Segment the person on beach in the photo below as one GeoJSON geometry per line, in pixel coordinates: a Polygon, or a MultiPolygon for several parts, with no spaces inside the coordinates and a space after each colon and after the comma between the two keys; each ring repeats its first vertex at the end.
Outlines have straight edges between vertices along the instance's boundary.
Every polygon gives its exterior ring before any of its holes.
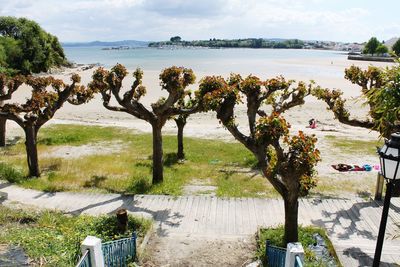
{"type": "Polygon", "coordinates": [[[316,120],[312,118],[312,119],[309,120],[309,124],[308,128],[315,129],[317,127],[316,122],[316,120]]]}

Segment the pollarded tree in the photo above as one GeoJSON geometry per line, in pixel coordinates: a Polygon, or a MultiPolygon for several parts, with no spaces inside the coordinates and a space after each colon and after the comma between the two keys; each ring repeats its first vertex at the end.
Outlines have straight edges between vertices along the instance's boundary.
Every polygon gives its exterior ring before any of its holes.
{"type": "Polygon", "coordinates": [[[102,68],[97,69],[93,75],[93,81],[88,85],[91,89],[100,91],[102,95],[104,107],[110,110],[128,113],[151,124],[153,137],[153,175],[152,184],[163,182],[163,167],[162,128],[168,119],[183,114],[191,114],[197,111],[196,106],[189,109],[182,108],[179,103],[187,94],[186,88],[196,80],[192,70],[181,67],[171,67],[163,70],[159,77],[160,77],[162,89],[168,91],[168,97],[160,99],[151,105],[151,110],[145,107],[140,101],[141,97],[146,94],[146,89],[142,84],[143,73],[139,68],[133,74],[135,79],[130,89],[125,92],[121,92],[122,86],[122,82],[128,73],[124,66],[118,64],[109,71],[102,68]],[[110,103],[113,96],[119,106],[115,106],[110,103]]]}
{"type": "Polygon", "coordinates": [[[316,97],[324,101],[328,104],[328,109],[332,111],[336,119],[347,125],[361,127],[377,131],[384,137],[389,138],[392,133],[400,130],[399,119],[400,121],[400,64],[399,63],[389,68],[379,68],[371,66],[366,70],[353,66],[345,70],[345,78],[353,83],[360,86],[362,95],[366,100],[369,110],[368,114],[370,118],[362,119],[352,118],[349,110],[345,106],[346,100],[342,96],[343,93],[339,90],[333,90],[321,88],[317,88],[312,92],[316,97]]]}
{"type": "MultiPolygon", "coordinates": [[[[7,78],[4,74],[0,74],[0,108],[4,106],[4,101],[11,99],[12,95],[19,87],[23,82],[23,80],[24,80],[22,76],[16,76],[15,78],[11,79],[7,79],[7,78]]],[[[4,147],[6,144],[6,118],[4,118],[0,116],[0,147],[4,147]]]]}
{"type": "MultiPolygon", "coordinates": [[[[191,114],[184,113],[174,117],[173,118],[177,126],[177,142],[178,146],[177,153],[177,159],[180,160],[184,160],[185,158],[184,150],[183,135],[183,131],[185,126],[187,122],[187,120],[190,115],[191,114]]],[[[184,97],[180,99],[177,103],[177,105],[180,109],[184,109],[188,110],[194,107],[195,103],[195,102],[192,98],[190,92],[188,92],[187,97],[184,97]]]]}
{"type": "Polygon", "coordinates": [[[177,126],[177,142],[178,146],[177,151],[177,159],[180,160],[184,160],[185,158],[184,150],[183,137],[183,131],[185,126],[187,122],[187,118],[190,116],[187,114],[182,114],[175,117],[174,120],[177,126]]]}
{"type": "Polygon", "coordinates": [[[23,104],[13,103],[15,104],[7,103],[0,107],[0,118],[14,121],[25,131],[25,142],[29,172],[29,177],[39,177],[40,173],[37,149],[37,136],[38,132],[43,125],[53,117],[57,110],[61,108],[66,101],[76,105],[84,103],[93,97],[93,92],[78,84],[80,81],[80,76],[75,74],[71,76],[72,83],[68,85],[61,80],[51,77],[33,77],[31,76],[15,78],[7,82],[9,90],[14,91],[23,83],[32,87],[32,94],[23,104]]]}
{"type": "Polygon", "coordinates": [[[263,174],[284,199],[285,217],[285,243],[298,241],[298,201],[299,197],[307,195],[310,189],[317,185],[314,177],[314,167],[320,158],[319,151],[315,148],[316,140],[315,136],[308,136],[301,132],[290,138],[289,131],[290,126],[282,116],[285,111],[289,109],[304,103],[304,99],[310,92],[312,86],[301,82],[294,86],[294,81],[287,81],[282,77],[271,79],[264,82],[254,76],[249,76],[244,79],[239,75],[232,75],[228,80],[218,77],[205,77],[201,82],[196,96],[204,111],[213,110],[217,112],[217,117],[230,133],[254,155],[263,174]],[[241,131],[235,117],[235,107],[244,99],[247,106],[248,134],[241,131]],[[271,112],[267,113],[261,108],[266,105],[272,106],[271,112]]]}

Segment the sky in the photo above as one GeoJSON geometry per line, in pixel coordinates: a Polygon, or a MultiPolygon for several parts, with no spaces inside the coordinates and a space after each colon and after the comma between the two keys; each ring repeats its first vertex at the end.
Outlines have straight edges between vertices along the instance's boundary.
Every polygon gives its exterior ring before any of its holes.
{"type": "Polygon", "coordinates": [[[7,16],[26,17],[36,21],[47,31],[55,35],[63,42],[82,42],[98,40],[105,41],[130,40],[140,40],[151,41],[168,40],[173,36],[181,36],[183,40],[197,40],[215,38],[225,39],[244,38],[296,38],[304,40],[324,40],[348,42],[362,42],[368,40],[371,36],[375,36],[380,40],[386,40],[400,35],[400,21],[398,14],[400,7],[400,1],[396,0],[239,0],[80,0],[0,0],[0,16],[7,16]]]}

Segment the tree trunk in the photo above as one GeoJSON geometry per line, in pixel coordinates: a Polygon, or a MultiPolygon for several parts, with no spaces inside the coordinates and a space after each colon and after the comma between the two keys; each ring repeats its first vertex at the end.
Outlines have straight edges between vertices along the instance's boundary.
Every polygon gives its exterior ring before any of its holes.
{"type": "Polygon", "coordinates": [[[128,227],[128,217],[127,210],[125,209],[120,209],[116,211],[117,222],[117,226],[120,233],[125,233],[128,227]]]}
{"type": "Polygon", "coordinates": [[[298,198],[291,199],[287,197],[284,197],[285,220],[284,238],[285,244],[292,242],[298,242],[298,198]]]}
{"type": "Polygon", "coordinates": [[[153,176],[152,183],[155,184],[163,182],[163,152],[162,143],[162,139],[161,128],[163,127],[156,123],[154,123],[153,125],[152,123],[153,141],[153,176]]]}
{"type": "Polygon", "coordinates": [[[40,173],[38,161],[37,144],[37,133],[34,127],[35,126],[30,125],[25,127],[26,142],[25,143],[26,148],[28,165],[29,171],[29,177],[39,177],[40,173]]]}
{"type": "Polygon", "coordinates": [[[184,127],[186,123],[184,121],[180,120],[176,120],[176,122],[178,130],[177,136],[178,146],[177,156],[178,160],[183,160],[185,157],[184,152],[183,137],[183,133],[184,127]]]}
{"type": "Polygon", "coordinates": [[[4,147],[6,144],[6,121],[8,121],[4,118],[0,118],[0,147],[4,147]]]}

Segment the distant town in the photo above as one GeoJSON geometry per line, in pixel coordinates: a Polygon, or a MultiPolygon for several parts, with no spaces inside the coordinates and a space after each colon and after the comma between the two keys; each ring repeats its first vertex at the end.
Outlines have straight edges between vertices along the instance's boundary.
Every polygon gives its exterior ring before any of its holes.
{"type": "Polygon", "coordinates": [[[172,38],[168,41],[152,42],[147,45],[151,47],[163,48],[166,47],[170,48],[187,47],[197,47],[220,48],[265,48],[288,49],[316,49],[335,50],[353,52],[355,53],[363,51],[364,44],[360,43],[347,43],[328,41],[309,40],[289,39],[271,39],[257,38],[235,39],[216,39],[187,41],[183,40],[178,36],[172,38]]]}
{"type": "MultiPolygon", "coordinates": [[[[349,55],[357,55],[362,54],[383,57],[390,57],[396,43],[400,44],[399,38],[392,38],[388,40],[380,42],[374,37],[361,43],[353,42],[346,42],[311,40],[272,38],[255,38],[233,39],[221,39],[211,38],[208,40],[196,40],[188,41],[184,40],[179,36],[174,36],[167,41],[149,42],[145,41],[127,40],[111,42],[104,42],[98,41],[83,43],[63,43],[63,47],[101,47],[102,50],[125,50],[150,47],[154,48],[165,49],[198,48],[212,48],[216,49],[223,48],[262,48],[285,49],[315,49],[341,51],[349,53],[349,55]],[[371,47],[380,48],[375,51],[366,49],[372,38],[375,44],[371,47]]],[[[396,54],[398,53],[396,49],[396,54]]]]}

